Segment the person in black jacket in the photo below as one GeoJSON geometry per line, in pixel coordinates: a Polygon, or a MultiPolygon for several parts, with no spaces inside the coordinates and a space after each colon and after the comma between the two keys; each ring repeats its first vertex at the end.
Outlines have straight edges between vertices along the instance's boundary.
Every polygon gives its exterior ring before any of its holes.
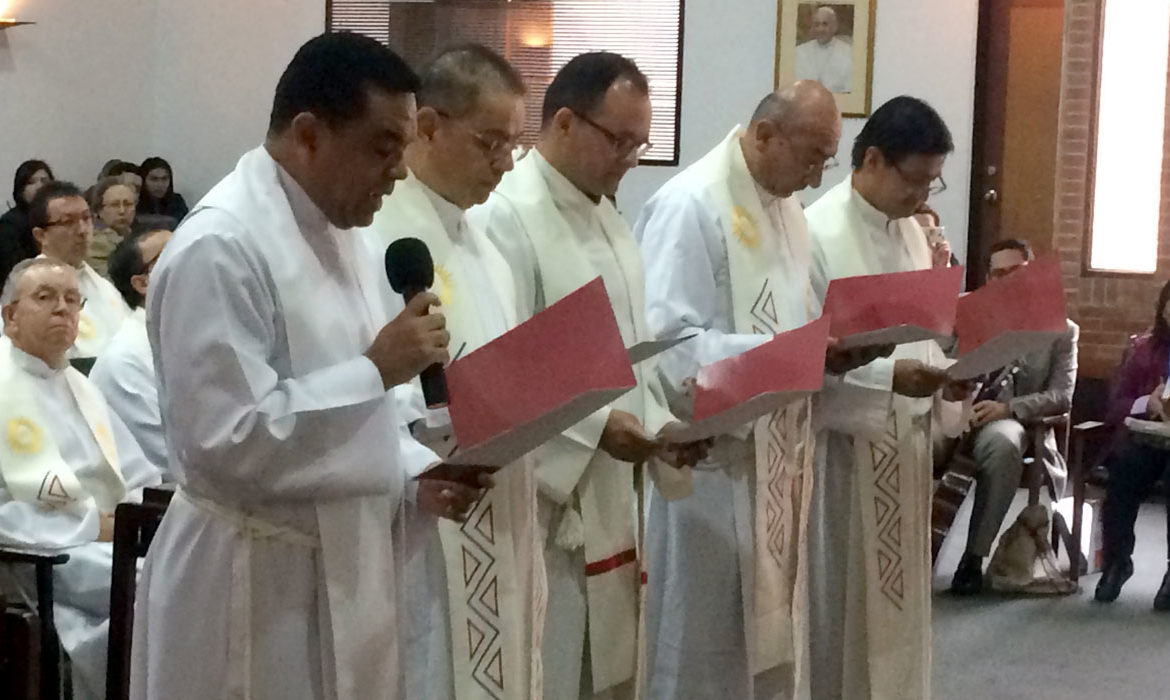
{"type": "Polygon", "coordinates": [[[39,188],[46,183],[55,179],[52,170],[46,162],[33,159],[21,163],[15,172],[13,191],[13,207],[0,217],[0,286],[2,286],[12,268],[22,260],[35,257],[39,254],[39,247],[33,236],[28,216],[29,204],[39,188]]]}
{"type": "Polygon", "coordinates": [[[151,221],[151,228],[162,228],[172,231],[188,212],[188,207],[182,196],[174,191],[173,171],[169,163],[161,157],[153,156],[146,159],[139,168],[139,173],[143,181],[143,185],[137,205],[138,219],[144,221],[151,221]]]}

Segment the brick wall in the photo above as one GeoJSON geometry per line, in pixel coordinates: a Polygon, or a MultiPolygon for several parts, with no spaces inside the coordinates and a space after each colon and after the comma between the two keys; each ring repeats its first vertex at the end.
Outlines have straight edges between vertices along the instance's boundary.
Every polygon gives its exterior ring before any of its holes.
{"type": "MultiPolygon", "coordinates": [[[[1057,251],[1062,261],[1070,316],[1081,325],[1080,354],[1081,372],[1083,376],[1108,377],[1116,366],[1130,334],[1143,331],[1151,322],[1159,288],[1170,276],[1170,167],[1170,123],[1168,118],[1165,147],[1157,272],[1152,276],[1123,276],[1087,272],[1087,238],[1090,225],[1085,204],[1090,190],[1092,170],[1089,162],[1092,112],[1095,108],[1096,58],[1098,47],[1101,0],[1066,0],[1061,96],[1056,173],[1056,195],[1052,249],[1057,251]]],[[[1168,80],[1167,102],[1170,106],[1170,84],[1168,80]]],[[[1109,234],[1099,231],[1097,236],[1109,234]]]]}

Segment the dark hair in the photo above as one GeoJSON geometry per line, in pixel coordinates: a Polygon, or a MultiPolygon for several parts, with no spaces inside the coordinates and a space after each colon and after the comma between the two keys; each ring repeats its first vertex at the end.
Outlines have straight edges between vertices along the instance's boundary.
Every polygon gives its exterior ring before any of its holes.
{"type": "Polygon", "coordinates": [[[48,207],[51,202],[58,199],[73,197],[78,197],[84,200],[84,196],[80,189],[72,183],[67,181],[54,180],[41,187],[37,192],[29,206],[29,220],[31,228],[44,228],[48,223],[48,207]]]}
{"type": "Polygon", "coordinates": [[[1034,259],[1034,254],[1031,246],[1027,241],[1011,238],[997,241],[991,245],[989,252],[989,257],[995,253],[1007,250],[1014,250],[1022,254],[1027,262],[1034,259]]]}
{"type": "Polygon", "coordinates": [[[573,58],[560,69],[546,91],[542,107],[542,126],[547,126],[560,109],[567,108],[575,113],[587,116],[601,104],[608,89],[619,79],[629,79],[640,92],[649,94],[649,85],[646,77],[633,61],[618,54],[607,52],[591,52],[581,54],[573,58]]]}
{"type": "Polygon", "coordinates": [[[301,46],[281,76],[276,87],[268,132],[275,134],[283,132],[298,114],[309,111],[335,128],[362,117],[367,109],[367,91],[374,88],[390,93],[412,93],[418,90],[419,78],[403,59],[387,47],[372,38],[352,33],[331,33],[317,36],[301,46]]]}
{"type": "Polygon", "coordinates": [[[157,229],[133,234],[120,241],[108,257],[107,266],[109,278],[130,308],[135,309],[143,305],[145,298],[132,286],[131,277],[145,273],[146,263],[142,255],[141,242],[161,231],[157,229]]]}
{"type": "Polygon", "coordinates": [[[127,173],[139,174],[139,167],[133,163],[122,160],[118,160],[109,164],[104,170],[104,177],[108,178],[117,177],[127,173]]]}
{"type": "Polygon", "coordinates": [[[120,176],[112,175],[101,179],[95,186],[92,191],[90,205],[91,209],[96,212],[102,208],[105,193],[111,188],[119,185],[133,188],[122,180],[120,176]]]}
{"type": "Polygon", "coordinates": [[[55,179],[52,170],[45,161],[36,159],[23,161],[15,170],[13,190],[14,205],[17,209],[27,212],[31,203],[23,201],[22,192],[36,173],[43,170],[48,174],[50,180],[55,179]]]}
{"type": "Polygon", "coordinates": [[[1163,310],[1170,301],[1170,280],[1162,286],[1155,309],[1152,333],[1154,339],[1160,343],[1165,344],[1170,343],[1170,326],[1163,316],[1163,310]]]}
{"type": "Polygon", "coordinates": [[[861,168],[867,150],[871,147],[877,148],[886,160],[896,165],[909,156],[918,154],[931,155],[947,155],[955,149],[951,133],[939,114],[927,103],[914,97],[900,96],[892,99],[877,109],[866,122],[854,143],[852,153],[852,167],[855,171],[861,168]]]}
{"type": "Polygon", "coordinates": [[[144,183],[139,195],[137,210],[143,213],[161,213],[174,194],[174,179],[173,170],[167,160],[157,156],[152,156],[145,159],[138,168],[138,173],[144,183]],[[163,169],[167,172],[169,180],[167,190],[161,198],[155,199],[145,186],[145,182],[150,172],[158,169],[163,169]]]}
{"type": "Polygon", "coordinates": [[[418,107],[429,106],[452,117],[464,116],[475,108],[484,89],[502,90],[518,96],[525,94],[525,88],[522,76],[509,62],[493,50],[478,44],[461,44],[444,49],[420,72],[421,85],[417,94],[418,107]]]}

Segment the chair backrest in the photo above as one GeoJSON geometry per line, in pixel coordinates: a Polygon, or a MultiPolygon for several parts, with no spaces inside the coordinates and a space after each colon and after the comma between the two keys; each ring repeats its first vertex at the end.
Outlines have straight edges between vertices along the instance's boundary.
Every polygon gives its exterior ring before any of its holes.
{"type": "Polygon", "coordinates": [[[130,659],[137,577],[137,559],[144,556],[165,513],[171,492],[146,488],[142,504],[122,503],[116,508],[111,581],[106,690],[107,700],[126,700],[129,696],[130,659]]]}

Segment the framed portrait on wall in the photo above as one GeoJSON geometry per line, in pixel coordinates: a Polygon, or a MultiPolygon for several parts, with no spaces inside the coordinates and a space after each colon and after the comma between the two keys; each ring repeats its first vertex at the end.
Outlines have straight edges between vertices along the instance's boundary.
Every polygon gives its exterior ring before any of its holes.
{"type": "Polygon", "coordinates": [[[778,0],[778,13],[775,78],[777,86],[801,79],[817,80],[833,92],[844,117],[868,117],[871,110],[872,74],[875,8],[877,0],[778,0]]]}

